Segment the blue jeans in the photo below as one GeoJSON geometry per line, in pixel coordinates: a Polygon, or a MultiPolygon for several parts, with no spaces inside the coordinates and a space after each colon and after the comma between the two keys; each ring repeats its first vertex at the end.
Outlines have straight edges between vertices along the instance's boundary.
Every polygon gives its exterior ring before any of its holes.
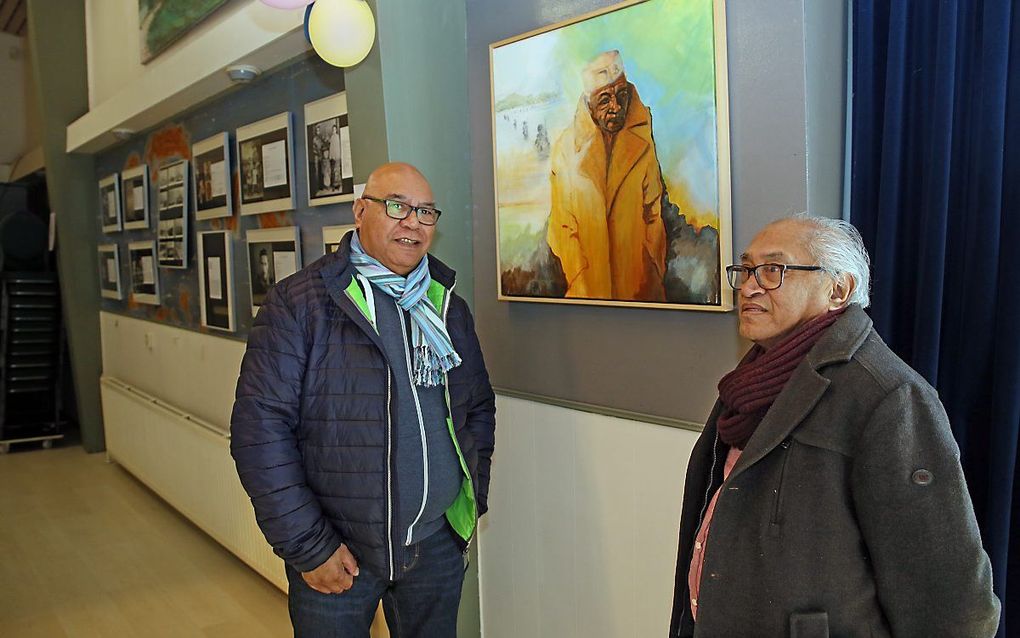
{"type": "Polygon", "coordinates": [[[288,566],[289,594],[289,608],[295,638],[368,638],[371,624],[381,599],[391,638],[456,638],[457,616],[464,574],[464,557],[448,525],[420,542],[409,546],[400,546],[394,558],[396,579],[392,581],[381,578],[362,567],[351,589],[341,594],[323,594],[312,589],[305,583],[300,573],[288,566]]]}

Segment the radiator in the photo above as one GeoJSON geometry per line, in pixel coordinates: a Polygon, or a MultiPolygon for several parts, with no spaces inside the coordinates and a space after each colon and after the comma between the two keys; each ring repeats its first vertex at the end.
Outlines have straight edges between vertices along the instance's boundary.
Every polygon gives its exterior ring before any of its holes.
{"type": "Polygon", "coordinates": [[[115,378],[103,375],[101,387],[107,450],[110,457],[199,527],[280,589],[286,591],[287,583],[282,560],[273,554],[257,526],[251,504],[239,481],[229,450],[229,435],[222,429],[184,412],[115,378]]]}

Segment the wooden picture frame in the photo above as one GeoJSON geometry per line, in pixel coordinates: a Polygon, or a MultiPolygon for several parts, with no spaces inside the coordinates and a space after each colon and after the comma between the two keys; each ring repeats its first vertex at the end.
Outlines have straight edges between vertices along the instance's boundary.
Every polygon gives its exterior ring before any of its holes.
{"type": "Polygon", "coordinates": [[[131,280],[131,298],[135,303],[151,305],[160,305],[159,269],[157,262],[156,240],[147,240],[128,243],[128,257],[131,280]]]}
{"type": "Polygon", "coordinates": [[[122,218],[120,184],[119,174],[114,173],[98,181],[101,226],[104,233],[120,232],[122,228],[122,218]]]}
{"type": "Polygon", "coordinates": [[[292,210],[295,206],[294,183],[294,162],[291,112],[285,112],[239,128],[236,132],[236,154],[239,172],[240,215],[249,215],[292,210]]]}
{"type": "Polygon", "coordinates": [[[246,236],[247,252],[249,267],[249,280],[251,295],[252,316],[256,315],[270,289],[279,281],[301,269],[301,256],[300,229],[296,226],[249,230],[246,236]]]}
{"type": "Polygon", "coordinates": [[[120,270],[119,248],[118,244],[106,244],[98,246],[100,285],[101,297],[108,299],[123,300],[123,291],[121,283],[120,270]]]}
{"type": "Polygon", "coordinates": [[[149,179],[148,165],[141,165],[122,171],[120,175],[123,209],[123,230],[146,229],[150,228],[149,179]]]}
{"type": "Polygon", "coordinates": [[[233,271],[232,234],[228,231],[206,231],[198,233],[199,287],[201,325],[208,328],[229,332],[236,331],[235,288],[233,271]]]}
{"type": "Polygon", "coordinates": [[[228,132],[221,133],[192,144],[192,159],[193,169],[192,190],[196,221],[233,216],[233,181],[231,167],[231,150],[228,132]]]}

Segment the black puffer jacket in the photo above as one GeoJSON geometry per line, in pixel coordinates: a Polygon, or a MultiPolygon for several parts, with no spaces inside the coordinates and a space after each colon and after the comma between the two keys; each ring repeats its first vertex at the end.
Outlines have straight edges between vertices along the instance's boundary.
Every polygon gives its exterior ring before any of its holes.
{"type": "MultiPolygon", "coordinates": [[[[277,284],[268,294],[251,330],[242,364],[231,421],[231,449],[242,484],[252,500],[260,528],[276,553],[299,572],[318,567],[344,542],[361,564],[383,578],[391,574],[391,549],[401,535],[392,529],[392,513],[397,511],[392,481],[393,462],[388,398],[393,380],[377,334],[349,293],[355,271],[349,260],[349,236],[338,250],[277,284]]],[[[478,516],[485,512],[494,439],[494,399],[470,312],[464,300],[452,292],[454,271],[430,256],[430,276],[447,290],[447,329],[463,363],[448,373],[449,407],[459,447],[472,480],[478,516]]]]}

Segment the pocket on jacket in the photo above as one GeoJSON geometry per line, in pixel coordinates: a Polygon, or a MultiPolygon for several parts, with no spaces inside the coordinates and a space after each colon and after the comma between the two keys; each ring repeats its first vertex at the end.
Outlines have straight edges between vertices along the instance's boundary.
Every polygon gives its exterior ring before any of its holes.
{"type": "Polygon", "coordinates": [[[790,638],[829,638],[829,630],[827,612],[819,611],[814,612],[800,612],[791,614],[790,619],[790,638]]]}

